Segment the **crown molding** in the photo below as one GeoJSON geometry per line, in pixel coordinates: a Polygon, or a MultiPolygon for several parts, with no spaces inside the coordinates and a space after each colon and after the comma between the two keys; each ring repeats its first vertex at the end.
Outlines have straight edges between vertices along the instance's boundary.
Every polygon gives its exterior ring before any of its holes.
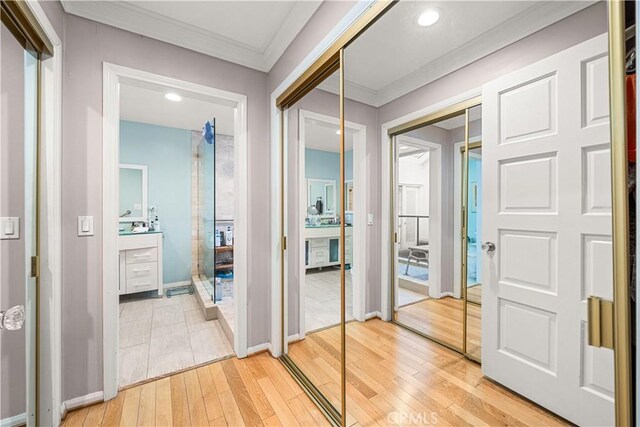
{"type": "Polygon", "coordinates": [[[261,71],[268,72],[318,8],[321,2],[300,2],[294,6],[264,49],[260,49],[205,30],[137,6],[128,1],[84,1],[62,0],[62,5],[66,13],[78,16],[198,52],[261,71]]]}
{"type": "MultiPolygon", "coordinates": [[[[350,81],[345,81],[345,95],[350,99],[376,107],[380,107],[394,100],[472,63],[522,39],[544,28],[596,3],[596,1],[541,1],[526,10],[459,47],[434,60],[415,71],[404,76],[379,90],[374,90],[350,81]]],[[[337,76],[331,76],[321,84],[319,88],[335,94],[339,94],[337,76]]],[[[348,48],[345,56],[348,62],[348,48]]]]}

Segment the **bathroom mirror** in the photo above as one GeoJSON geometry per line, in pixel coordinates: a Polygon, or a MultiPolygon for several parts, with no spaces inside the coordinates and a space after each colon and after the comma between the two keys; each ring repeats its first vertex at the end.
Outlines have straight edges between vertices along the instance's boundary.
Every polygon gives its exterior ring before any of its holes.
{"type": "Polygon", "coordinates": [[[322,209],[317,211],[321,217],[333,217],[336,213],[336,180],[330,180],[309,178],[307,181],[307,202],[308,206],[318,207],[317,203],[320,199],[322,202],[322,209]]]}
{"type": "Polygon", "coordinates": [[[120,222],[147,221],[148,218],[147,165],[125,164],[120,164],[119,179],[119,210],[120,222]]]}

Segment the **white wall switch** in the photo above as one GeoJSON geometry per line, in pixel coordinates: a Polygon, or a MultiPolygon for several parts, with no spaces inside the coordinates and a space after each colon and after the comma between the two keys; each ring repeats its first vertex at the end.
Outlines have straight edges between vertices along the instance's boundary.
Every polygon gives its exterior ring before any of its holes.
{"type": "Polygon", "coordinates": [[[373,225],[374,223],[374,218],[372,213],[369,213],[367,216],[367,224],[369,225],[373,225]]]}
{"type": "Polygon", "coordinates": [[[142,204],[136,203],[134,205],[134,210],[137,211],[141,211],[142,209],[142,204]]]}
{"type": "Polygon", "coordinates": [[[2,217],[0,220],[0,239],[5,240],[16,239],[20,239],[20,221],[19,217],[2,217]]]}
{"type": "Polygon", "coordinates": [[[78,216],[78,236],[94,236],[94,225],[93,216],[78,216]]]}

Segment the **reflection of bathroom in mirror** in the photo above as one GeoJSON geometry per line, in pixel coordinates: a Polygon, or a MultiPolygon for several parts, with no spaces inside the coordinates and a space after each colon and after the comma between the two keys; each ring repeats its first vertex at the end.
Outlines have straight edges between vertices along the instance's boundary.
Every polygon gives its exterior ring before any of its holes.
{"type": "Polygon", "coordinates": [[[125,164],[120,164],[119,177],[119,208],[120,222],[147,221],[148,217],[148,198],[147,165],[125,164]]]}
{"type": "Polygon", "coordinates": [[[308,178],[307,181],[307,205],[316,209],[317,214],[322,218],[333,218],[336,214],[336,180],[331,180],[308,178]]]}

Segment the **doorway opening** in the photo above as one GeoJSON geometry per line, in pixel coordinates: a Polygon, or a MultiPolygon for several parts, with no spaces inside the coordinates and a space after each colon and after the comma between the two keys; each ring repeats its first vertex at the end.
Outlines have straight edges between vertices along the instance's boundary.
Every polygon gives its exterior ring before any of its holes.
{"type": "MultiPolygon", "coordinates": [[[[479,141],[481,137],[481,113],[479,105],[448,108],[447,113],[434,113],[432,119],[392,136],[393,166],[392,185],[394,242],[393,247],[393,320],[404,327],[475,359],[480,360],[480,328],[481,268],[477,263],[480,238],[479,226],[481,217],[478,207],[481,202],[481,165],[478,152],[474,152],[469,162],[465,151],[471,141],[479,141]],[[478,353],[470,356],[467,348],[473,348],[478,353]]],[[[479,142],[472,147],[479,149],[479,142]]]]}
{"type": "Polygon", "coordinates": [[[114,180],[105,179],[104,217],[105,307],[105,326],[105,399],[115,396],[120,388],[235,355],[246,356],[246,215],[241,213],[246,211],[246,97],[147,73],[107,64],[105,68],[105,174],[113,173],[114,180]],[[222,283],[215,280],[220,239],[216,240],[216,219],[225,219],[225,246],[233,249],[229,279],[233,278],[230,291],[222,299],[222,283]],[[109,218],[113,218],[119,228],[109,228],[109,218]],[[207,275],[209,266],[214,273],[207,275]],[[224,300],[224,309],[219,305],[224,300]]]}
{"type": "Polygon", "coordinates": [[[345,219],[339,217],[341,206],[339,180],[340,171],[339,138],[339,118],[299,109],[299,162],[300,202],[302,218],[300,233],[300,336],[331,327],[340,323],[340,220],[345,221],[345,261],[348,271],[345,277],[346,295],[346,320],[364,320],[364,304],[358,302],[363,294],[363,261],[359,258],[365,249],[361,247],[359,235],[364,232],[363,223],[357,223],[363,216],[355,199],[358,189],[364,186],[361,166],[355,166],[355,161],[364,155],[366,136],[366,126],[354,123],[345,122],[345,219]]]}

